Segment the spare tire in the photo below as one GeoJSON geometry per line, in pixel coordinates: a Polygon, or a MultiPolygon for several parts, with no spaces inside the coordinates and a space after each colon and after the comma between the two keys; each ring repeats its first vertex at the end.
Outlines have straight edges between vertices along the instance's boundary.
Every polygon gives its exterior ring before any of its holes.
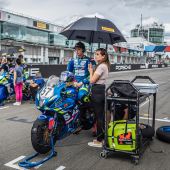
{"type": "Polygon", "coordinates": [[[159,127],[156,132],[156,135],[159,140],[170,143],[170,126],[161,126],[163,127],[159,127]]]}

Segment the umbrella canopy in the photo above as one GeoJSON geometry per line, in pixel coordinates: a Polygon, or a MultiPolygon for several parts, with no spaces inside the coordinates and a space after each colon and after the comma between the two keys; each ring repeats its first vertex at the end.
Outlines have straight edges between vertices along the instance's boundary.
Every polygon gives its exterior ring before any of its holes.
{"type": "Polygon", "coordinates": [[[122,34],[114,24],[110,21],[106,19],[96,18],[98,17],[92,18],[84,17],[72,23],[63,29],[60,34],[61,34],[67,37],[69,41],[70,40],[77,40],[86,42],[90,44],[93,43],[97,43],[112,44],[120,42],[124,42],[126,41],[122,34]]]}

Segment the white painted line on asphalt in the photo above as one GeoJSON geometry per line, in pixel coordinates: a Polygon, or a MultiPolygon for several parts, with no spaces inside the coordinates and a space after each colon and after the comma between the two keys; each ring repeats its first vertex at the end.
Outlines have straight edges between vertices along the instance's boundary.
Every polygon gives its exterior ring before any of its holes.
{"type": "MultiPolygon", "coordinates": [[[[170,122],[170,119],[155,119],[156,121],[163,122],[170,122]]],[[[146,117],[140,117],[140,119],[148,120],[148,118],[146,117]]],[[[149,118],[149,120],[152,120],[152,118],[149,118]]]]}
{"type": "Polygon", "coordinates": [[[4,106],[6,107],[0,107],[0,110],[2,110],[10,107],[8,106],[4,106]]]}
{"type": "Polygon", "coordinates": [[[11,167],[11,168],[19,170],[25,170],[17,165],[14,164],[25,158],[25,156],[21,156],[5,164],[5,166],[11,167]]]}
{"type": "MultiPolygon", "coordinates": [[[[5,166],[11,167],[11,168],[19,170],[28,170],[25,168],[19,167],[18,162],[26,157],[27,156],[21,156],[5,164],[5,166]]],[[[31,169],[38,169],[41,165],[42,167],[42,164],[38,166],[31,169]]]]}
{"type": "Polygon", "coordinates": [[[148,103],[150,101],[148,100],[146,101],[139,106],[142,107],[148,103]]]}
{"type": "Polygon", "coordinates": [[[148,117],[148,113],[146,113],[142,115],[146,117],[147,115],[148,117]]]}
{"type": "Polygon", "coordinates": [[[57,170],[62,170],[66,168],[67,167],[61,166],[56,169],[57,170]]]}

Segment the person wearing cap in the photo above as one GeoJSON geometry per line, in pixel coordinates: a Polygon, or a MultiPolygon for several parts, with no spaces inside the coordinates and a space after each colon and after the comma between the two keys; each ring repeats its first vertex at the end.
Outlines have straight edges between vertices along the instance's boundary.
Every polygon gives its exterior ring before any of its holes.
{"type": "MultiPolygon", "coordinates": [[[[90,74],[88,69],[88,65],[91,63],[94,67],[96,65],[95,61],[88,57],[84,54],[86,50],[85,47],[84,43],[80,42],[79,42],[75,44],[75,49],[74,47],[76,54],[76,58],[71,59],[67,66],[67,70],[73,73],[74,73],[76,81],[75,84],[75,86],[79,87],[79,89],[78,96],[83,96],[84,98],[86,94],[87,96],[87,92],[84,91],[83,84],[89,83],[89,78],[90,74]],[[84,95],[81,94],[84,93],[84,95]]],[[[84,119],[83,116],[85,115],[86,109],[85,107],[80,107],[81,118],[84,119]]],[[[92,129],[94,135],[96,134],[96,130],[94,127],[93,130],[92,129]]],[[[78,100],[82,100],[82,99],[78,97],[80,99],[78,100]]]]}
{"type": "Polygon", "coordinates": [[[70,59],[72,60],[68,63],[67,68],[67,70],[73,73],[74,73],[76,81],[80,84],[76,84],[80,87],[83,83],[84,80],[89,80],[89,74],[90,76],[88,69],[88,64],[93,63],[91,64],[95,65],[95,61],[94,61],[89,57],[88,57],[83,53],[86,51],[84,43],[80,42],[78,42],[78,44],[77,42],[75,46],[76,58],[74,59],[70,59]]]}

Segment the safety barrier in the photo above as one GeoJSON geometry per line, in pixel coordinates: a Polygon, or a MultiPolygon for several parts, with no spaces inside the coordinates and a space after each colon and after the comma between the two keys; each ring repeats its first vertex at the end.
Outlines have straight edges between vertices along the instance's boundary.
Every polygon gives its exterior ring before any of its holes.
{"type": "MultiPolygon", "coordinates": [[[[42,74],[42,76],[46,78],[50,76],[50,75],[54,75],[59,76],[61,72],[66,70],[67,66],[65,65],[28,65],[28,69],[29,69],[30,76],[35,76],[33,75],[37,74],[35,73],[40,71],[42,74]]],[[[159,68],[170,67],[170,64],[112,64],[110,70],[111,72],[124,71],[131,70],[146,69],[150,69],[159,68]]]]}

